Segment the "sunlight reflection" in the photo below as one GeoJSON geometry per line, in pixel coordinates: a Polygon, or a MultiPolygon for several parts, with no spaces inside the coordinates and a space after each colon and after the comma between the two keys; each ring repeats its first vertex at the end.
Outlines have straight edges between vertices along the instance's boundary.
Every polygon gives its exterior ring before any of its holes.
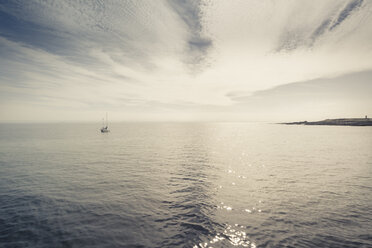
{"type": "Polygon", "coordinates": [[[244,226],[237,224],[236,223],[234,228],[233,229],[231,225],[227,225],[225,230],[224,230],[222,234],[218,233],[210,240],[207,242],[197,244],[199,245],[194,245],[193,248],[213,248],[212,244],[215,244],[224,240],[228,241],[231,245],[235,246],[246,247],[255,248],[256,246],[255,242],[250,241],[245,231],[243,231],[244,226]]]}

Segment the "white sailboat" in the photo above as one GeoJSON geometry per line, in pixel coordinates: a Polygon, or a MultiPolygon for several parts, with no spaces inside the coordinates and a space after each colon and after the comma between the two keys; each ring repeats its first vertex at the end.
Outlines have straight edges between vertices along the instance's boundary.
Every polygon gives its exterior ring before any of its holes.
{"type": "Polygon", "coordinates": [[[108,129],[108,123],[107,112],[106,114],[106,126],[103,118],[102,121],[102,128],[100,129],[101,133],[106,133],[111,131],[108,129]]]}

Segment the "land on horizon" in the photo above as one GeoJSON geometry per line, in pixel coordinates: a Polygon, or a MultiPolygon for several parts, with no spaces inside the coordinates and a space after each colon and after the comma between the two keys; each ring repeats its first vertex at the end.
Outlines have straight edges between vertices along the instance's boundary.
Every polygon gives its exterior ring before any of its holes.
{"type": "Polygon", "coordinates": [[[330,119],[326,119],[321,121],[309,122],[308,121],[292,122],[281,123],[279,124],[294,125],[327,125],[346,126],[372,126],[372,119],[366,117],[364,118],[348,118],[330,119]]]}

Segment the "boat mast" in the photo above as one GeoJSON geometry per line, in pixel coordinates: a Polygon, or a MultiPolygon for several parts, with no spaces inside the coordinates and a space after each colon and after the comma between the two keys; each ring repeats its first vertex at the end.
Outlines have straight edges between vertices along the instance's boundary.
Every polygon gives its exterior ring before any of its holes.
{"type": "Polygon", "coordinates": [[[107,118],[108,115],[106,111],[106,128],[108,128],[108,116],[107,118]]]}

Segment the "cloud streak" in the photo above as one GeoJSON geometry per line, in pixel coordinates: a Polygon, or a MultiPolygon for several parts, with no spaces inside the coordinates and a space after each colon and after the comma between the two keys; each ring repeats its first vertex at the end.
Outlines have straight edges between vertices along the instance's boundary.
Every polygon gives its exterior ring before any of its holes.
{"type": "MultiPolygon", "coordinates": [[[[94,120],[102,112],[110,111],[112,119],[122,120],[133,119],[203,119],[206,115],[210,119],[223,119],[227,112],[234,112],[237,116],[253,111],[233,96],[231,92],[239,92],[250,99],[262,97],[262,92],[295,82],[304,82],[322,78],[338,78],[343,75],[358,73],[372,69],[372,54],[371,3],[363,0],[335,1],[288,1],[280,4],[272,1],[185,1],[181,0],[163,1],[93,1],[82,3],[78,1],[33,1],[12,1],[0,3],[0,67],[1,121],[77,119],[94,120]]],[[[328,88],[338,92],[348,91],[345,87],[339,87],[336,83],[328,88]]],[[[263,102],[256,101],[250,102],[259,109],[263,102]]],[[[356,107],[349,114],[359,112],[356,107]]],[[[280,95],[285,96],[286,91],[280,91],[280,95]]],[[[357,83],[363,77],[355,77],[357,83]]],[[[294,104],[283,100],[283,104],[294,104]]],[[[370,93],[370,88],[363,84],[366,89],[370,93]]]]}

